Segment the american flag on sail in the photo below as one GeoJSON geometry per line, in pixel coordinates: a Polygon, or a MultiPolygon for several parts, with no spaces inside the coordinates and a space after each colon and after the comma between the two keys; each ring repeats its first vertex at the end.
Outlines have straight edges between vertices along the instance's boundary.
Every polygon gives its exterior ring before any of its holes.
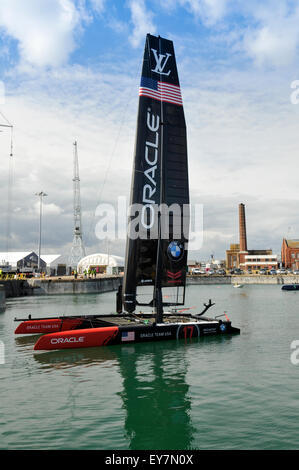
{"type": "Polygon", "coordinates": [[[140,86],[139,91],[139,96],[145,96],[161,101],[165,102],[169,102],[178,105],[183,105],[180,87],[175,85],[172,85],[168,83],[159,81],[146,77],[142,77],[140,86]]]}

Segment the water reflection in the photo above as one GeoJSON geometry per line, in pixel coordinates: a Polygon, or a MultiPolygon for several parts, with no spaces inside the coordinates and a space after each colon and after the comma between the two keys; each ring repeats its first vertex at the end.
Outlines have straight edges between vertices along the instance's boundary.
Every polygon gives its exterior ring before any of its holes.
{"type": "Polygon", "coordinates": [[[14,340],[16,345],[20,350],[19,353],[25,347],[30,346],[34,346],[38,339],[41,335],[24,335],[22,336],[15,336],[14,340]]]}
{"type": "Polygon", "coordinates": [[[185,345],[183,341],[127,345],[97,348],[44,352],[34,354],[34,359],[44,371],[73,368],[79,366],[89,367],[101,364],[110,367],[114,367],[121,376],[123,387],[121,392],[115,392],[122,398],[122,406],[125,411],[124,433],[131,449],[165,449],[178,448],[185,449],[191,447],[192,437],[194,431],[191,420],[191,401],[189,395],[189,386],[186,380],[189,365],[187,352],[189,345],[185,345]]]}
{"type": "MultiPolygon", "coordinates": [[[[231,341],[230,336],[200,338],[187,343],[180,341],[156,342],[85,349],[77,349],[60,351],[38,352],[34,353],[34,359],[40,368],[45,372],[72,369],[80,370],[80,375],[82,380],[82,368],[99,366],[111,368],[113,373],[121,376],[123,388],[109,391],[110,396],[106,406],[109,407],[109,401],[115,404],[115,397],[120,397],[125,418],[123,425],[123,435],[128,443],[128,449],[186,449],[195,448],[194,439],[195,431],[191,417],[191,395],[189,391],[188,375],[191,363],[197,355],[199,349],[204,348],[206,352],[218,347],[219,343],[231,341]]],[[[97,377],[101,375],[101,369],[93,369],[97,377]]],[[[89,380],[96,381],[96,377],[92,380],[89,375],[89,380]]]]}
{"type": "Polygon", "coordinates": [[[42,352],[35,352],[34,357],[35,361],[45,370],[60,369],[74,368],[75,367],[96,365],[110,361],[117,363],[117,356],[114,351],[114,347],[102,347],[100,348],[87,348],[56,351],[42,352]]]}
{"type": "Polygon", "coordinates": [[[188,393],[189,387],[186,381],[186,376],[188,369],[188,363],[185,345],[181,342],[171,344],[152,343],[145,345],[136,345],[132,348],[122,348],[119,362],[121,374],[123,378],[123,390],[120,395],[127,415],[125,425],[126,436],[130,441],[130,449],[166,449],[177,448],[178,442],[181,449],[190,448],[194,430],[191,421],[191,401],[188,393]]]}

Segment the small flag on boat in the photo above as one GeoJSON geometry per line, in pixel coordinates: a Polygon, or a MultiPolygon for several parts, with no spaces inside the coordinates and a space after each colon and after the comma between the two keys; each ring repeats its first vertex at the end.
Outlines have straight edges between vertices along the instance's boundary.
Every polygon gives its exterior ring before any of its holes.
{"type": "Polygon", "coordinates": [[[135,332],[131,332],[133,331],[129,332],[123,332],[122,335],[122,341],[134,341],[135,339],[135,332]]]}
{"type": "Polygon", "coordinates": [[[161,101],[165,102],[169,102],[178,105],[183,105],[180,87],[175,85],[172,85],[168,83],[159,81],[149,78],[145,77],[141,77],[141,82],[139,90],[139,96],[145,96],[161,101]]]}

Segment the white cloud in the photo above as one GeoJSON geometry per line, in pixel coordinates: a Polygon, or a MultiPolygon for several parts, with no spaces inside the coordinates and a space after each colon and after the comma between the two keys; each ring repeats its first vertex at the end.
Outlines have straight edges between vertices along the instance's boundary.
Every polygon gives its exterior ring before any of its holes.
{"type": "Polygon", "coordinates": [[[246,54],[259,66],[270,66],[281,67],[294,63],[298,56],[299,40],[299,7],[298,2],[286,0],[251,0],[247,2],[239,0],[197,0],[164,0],[161,4],[163,10],[172,13],[179,6],[183,8],[211,30],[212,34],[207,45],[217,42],[223,45],[227,44],[227,50],[240,53],[246,54]],[[234,19],[235,14],[242,20],[234,19]]]}
{"type": "Polygon", "coordinates": [[[228,10],[228,6],[231,0],[161,0],[161,8],[168,12],[172,13],[177,6],[181,6],[198,20],[198,19],[204,23],[209,26],[213,25],[218,22],[221,21],[226,14],[228,10]]]}
{"type": "MultiPolygon", "coordinates": [[[[45,248],[65,253],[72,238],[73,223],[72,190],[72,143],[77,138],[78,144],[84,236],[88,251],[100,251],[106,248],[94,237],[94,227],[98,220],[94,215],[97,205],[104,202],[113,203],[119,195],[129,197],[136,124],[138,93],[138,78],[134,81],[123,73],[115,74],[114,79],[97,71],[74,66],[30,76],[30,80],[22,82],[14,93],[10,92],[3,112],[9,117],[13,116],[14,131],[15,177],[12,206],[23,210],[12,216],[12,230],[20,238],[10,245],[12,249],[32,249],[32,242],[38,238],[38,202],[34,192],[43,190],[49,195],[44,200],[43,235],[45,248]],[[133,90],[124,100],[124,90],[133,90]]],[[[297,175],[297,127],[299,107],[289,104],[287,88],[285,103],[280,102],[283,89],[270,81],[271,73],[257,75],[255,70],[216,72],[203,69],[193,73],[190,85],[186,84],[190,68],[184,66],[180,72],[187,124],[191,203],[204,203],[204,245],[200,253],[203,258],[214,252],[216,256],[222,258],[227,247],[237,236],[237,204],[244,201],[253,217],[250,222],[250,247],[271,247],[278,251],[284,228],[296,221],[297,175]],[[260,207],[274,216],[265,221],[260,207]],[[236,219],[236,227],[232,222],[232,216],[236,219]],[[269,226],[274,220],[277,227],[269,226]]],[[[0,208],[5,214],[7,193],[7,164],[4,163],[0,181],[0,208]]],[[[9,155],[9,133],[2,133],[0,143],[1,155],[9,155]]],[[[124,255],[125,241],[115,241],[113,248],[115,254],[124,255]]],[[[283,87],[286,80],[279,73],[279,85],[283,87]]],[[[191,62],[195,70],[199,64],[191,62]]]]}
{"type": "MultiPolygon", "coordinates": [[[[39,201],[35,193],[43,190],[48,194],[43,203],[43,235],[45,248],[52,248],[59,252],[65,252],[73,236],[73,142],[77,139],[80,171],[84,240],[89,249],[92,245],[96,251],[102,251],[101,242],[95,238],[94,229],[96,221],[95,209],[100,202],[113,202],[120,193],[129,196],[138,96],[138,81],[114,70],[114,75],[104,75],[98,71],[76,66],[67,66],[61,69],[36,71],[28,76],[13,74],[18,84],[13,90],[11,84],[5,106],[0,110],[7,116],[12,118],[14,129],[14,182],[12,190],[12,208],[18,208],[18,212],[12,215],[12,231],[20,235],[17,243],[11,243],[11,249],[26,248],[31,249],[32,243],[38,236],[39,201]],[[133,88],[133,93],[126,92],[133,88]]],[[[10,135],[8,131],[1,133],[0,148],[3,158],[3,170],[0,175],[0,210],[6,217],[7,207],[7,182],[10,135]]],[[[0,237],[6,233],[4,224],[0,228],[0,237]]],[[[124,249],[124,244],[118,250],[124,249]]]]}
{"type": "Polygon", "coordinates": [[[202,21],[208,24],[213,24],[220,20],[225,14],[227,5],[230,0],[179,0],[180,4],[185,7],[193,14],[197,17],[200,17],[202,21]]]}
{"type": "MultiPolygon", "coordinates": [[[[38,210],[35,192],[45,190],[49,195],[44,202],[44,244],[62,253],[72,239],[72,144],[75,138],[78,142],[84,234],[88,250],[101,251],[101,243],[94,237],[95,209],[100,202],[113,202],[118,195],[129,196],[138,98],[138,77],[132,80],[132,73],[141,59],[140,55],[130,63],[107,59],[96,67],[66,66],[53,69],[33,69],[29,75],[17,75],[18,71],[12,70],[7,83],[8,92],[6,102],[1,110],[14,124],[15,181],[13,191],[15,213],[12,217],[12,231],[19,235],[11,249],[32,249],[32,242],[38,238],[38,210]]],[[[213,253],[222,258],[229,242],[237,232],[237,204],[242,201],[248,206],[248,218],[252,213],[250,240],[250,247],[271,247],[278,250],[283,230],[292,224],[299,231],[296,212],[298,193],[297,171],[299,106],[290,105],[291,81],[299,77],[288,69],[274,73],[249,67],[236,71],[232,58],[213,63],[213,67],[201,56],[201,48],[187,47],[188,35],[174,43],[185,48],[186,55],[181,53],[179,67],[187,126],[191,201],[204,203],[204,223],[205,233],[203,253],[213,253]],[[198,50],[199,58],[193,53],[198,50]]],[[[295,32],[295,13],[288,15],[283,11],[276,15],[276,10],[266,12],[250,7],[246,51],[259,63],[281,63],[283,55],[289,50],[292,58],[291,43],[273,41],[278,36],[297,39],[295,32]],[[260,34],[263,29],[269,33],[262,38],[260,34]]],[[[135,47],[144,41],[144,35],[155,30],[152,13],[148,15],[149,3],[130,1],[134,31],[130,39],[135,47]]],[[[7,164],[4,159],[9,153],[9,133],[2,132],[0,146],[3,157],[3,170],[0,176],[0,208],[5,214],[7,193],[7,164]]],[[[220,18],[227,13],[216,1],[205,18],[220,18]]],[[[230,52],[234,43],[241,42],[242,33],[235,36],[228,27],[224,32],[231,35],[230,52]]],[[[116,241],[113,248],[116,254],[123,255],[124,244],[116,241]]],[[[69,29],[69,37],[74,39],[75,27],[69,29]]],[[[8,9],[8,2],[3,1],[0,6],[0,13],[5,4],[8,9]]],[[[81,9],[86,8],[87,2],[81,0],[81,9]]],[[[59,0],[50,0],[56,5],[61,4],[59,0]]],[[[42,63],[37,56],[34,64],[42,63]]],[[[76,4],[79,12],[79,0],[76,4]]]]}
{"type": "MultiPolygon", "coordinates": [[[[43,199],[42,212],[42,214],[45,215],[58,215],[62,214],[63,211],[61,207],[60,207],[54,203],[45,203],[43,199]]],[[[38,200],[34,205],[34,210],[35,214],[39,214],[40,212],[40,203],[38,200]]]]}
{"type": "Polygon", "coordinates": [[[114,32],[119,33],[128,33],[128,24],[123,21],[121,21],[113,17],[107,19],[107,24],[114,32]]]}
{"type": "Polygon", "coordinates": [[[299,42],[299,32],[298,28],[299,16],[299,7],[290,8],[286,1],[278,2],[274,2],[263,7],[253,4],[250,9],[251,14],[257,25],[249,27],[244,39],[244,43],[245,49],[249,56],[253,58],[258,65],[265,65],[284,66],[290,64],[295,60],[299,42]]]}
{"type": "Polygon", "coordinates": [[[131,44],[135,48],[139,46],[148,32],[154,34],[156,31],[156,27],[153,22],[153,15],[151,11],[147,11],[145,1],[143,0],[130,0],[128,5],[131,11],[131,20],[133,24],[133,30],[132,34],[129,38],[131,44]]]}
{"type": "Polygon", "coordinates": [[[297,39],[298,33],[292,34],[285,34],[280,30],[276,30],[266,25],[257,31],[252,32],[246,36],[245,42],[245,46],[249,55],[253,58],[258,65],[267,65],[282,66],[290,63],[295,59],[298,37],[297,39]]]}
{"type": "Polygon", "coordinates": [[[105,3],[106,0],[90,0],[92,6],[94,10],[98,13],[102,13],[104,9],[105,3]]]}
{"type": "Polygon", "coordinates": [[[35,66],[58,66],[66,62],[70,54],[75,49],[75,28],[80,24],[80,15],[72,0],[25,0],[1,0],[0,7],[0,27],[5,34],[17,40],[21,59],[22,62],[32,64],[35,66]]]}

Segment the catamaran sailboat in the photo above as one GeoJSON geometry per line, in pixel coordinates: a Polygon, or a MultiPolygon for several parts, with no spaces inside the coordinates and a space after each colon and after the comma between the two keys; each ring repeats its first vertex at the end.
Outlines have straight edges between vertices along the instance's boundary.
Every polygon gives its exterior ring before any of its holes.
{"type": "Polygon", "coordinates": [[[187,265],[187,246],[189,231],[189,195],[186,129],[183,105],[173,45],[172,41],[147,34],[146,39],[139,96],[137,127],[125,264],[125,269],[122,287],[117,291],[116,313],[108,315],[67,316],[52,318],[38,318],[14,319],[21,322],[14,333],[19,334],[42,333],[34,346],[34,350],[45,350],[88,347],[183,338],[187,339],[201,336],[240,333],[239,329],[232,326],[230,321],[226,315],[209,318],[202,316],[213,304],[210,299],[200,313],[190,313],[189,308],[184,308],[187,265]],[[145,306],[149,311],[137,311],[145,306]]]}

